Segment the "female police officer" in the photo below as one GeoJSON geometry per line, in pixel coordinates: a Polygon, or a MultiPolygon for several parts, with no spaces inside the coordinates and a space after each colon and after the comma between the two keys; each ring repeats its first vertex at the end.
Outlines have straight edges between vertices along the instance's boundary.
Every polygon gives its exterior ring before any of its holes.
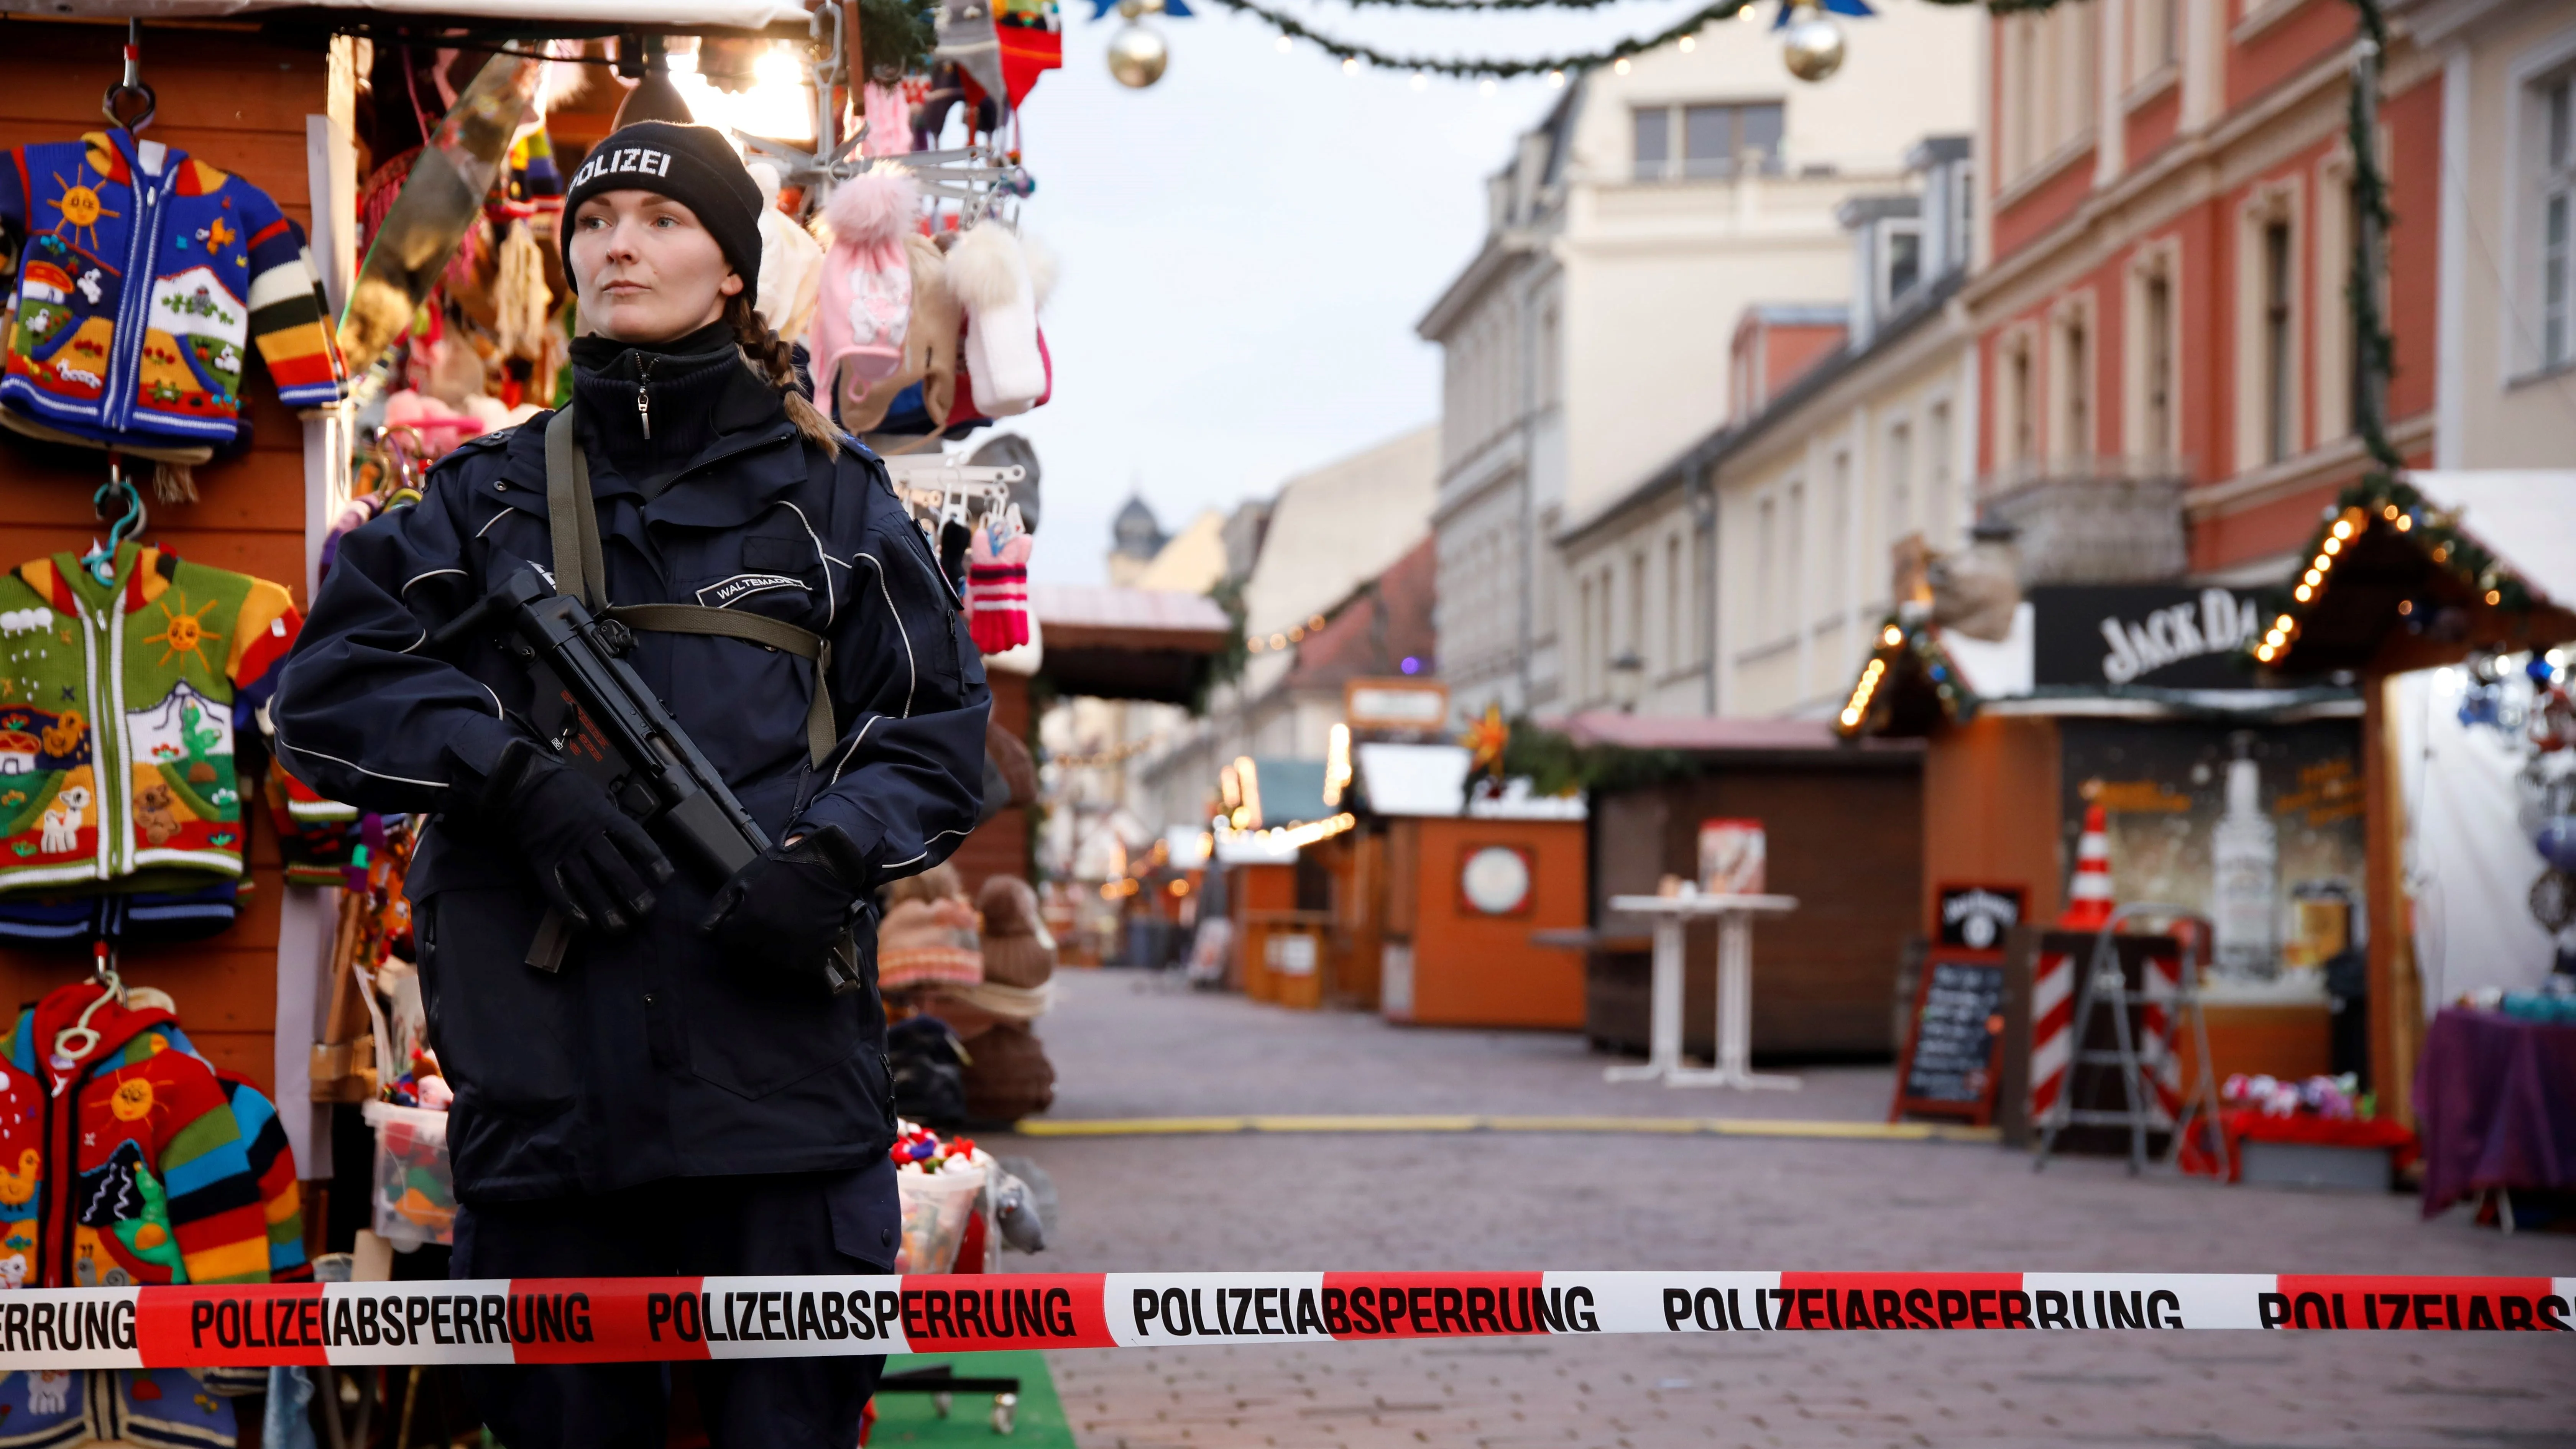
{"type": "MultiPolygon", "coordinates": [[[[429,637],[523,565],[558,558],[548,519],[547,418],[470,443],[436,467],[419,506],[389,514],[345,538],[272,705],[280,757],[319,791],[370,809],[432,816],[409,878],[433,1045],[456,1095],[448,1135],[462,1211],[452,1260],[458,1278],[886,1272],[899,1239],[882,1016],[873,991],[831,992],[823,963],[876,884],[937,864],[976,822],[988,694],[947,585],[875,459],[838,437],[797,390],[787,350],[753,313],[761,192],[716,131],[647,122],[618,130],[589,155],[566,196],[566,260],[590,334],[573,343],[578,446],[588,471],[607,604],[688,604],[784,621],[828,642],[819,659],[718,633],[639,632],[627,659],[776,845],[725,883],[698,880],[537,734],[531,676],[488,635],[434,654],[429,637]],[[524,964],[549,909],[574,930],[559,971],[524,964]]],[[[659,1365],[482,1369],[474,1387],[493,1430],[513,1449],[661,1444],[668,1380],[659,1365]]],[[[701,1364],[698,1395],[716,1445],[848,1449],[881,1358],[778,1358],[701,1364]]]]}

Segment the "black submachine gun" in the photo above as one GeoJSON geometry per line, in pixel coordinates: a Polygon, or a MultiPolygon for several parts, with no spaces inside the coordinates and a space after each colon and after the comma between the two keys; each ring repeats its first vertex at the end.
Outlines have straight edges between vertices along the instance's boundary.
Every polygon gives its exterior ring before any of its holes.
{"type": "MultiPolygon", "coordinates": [[[[713,767],[623,657],[634,645],[633,631],[617,617],[598,618],[579,600],[555,591],[535,567],[524,564],[430,639],[427,649],[441,655],[493,625],[502,628],[501,648],[528,668],[535,684],[531,720],[557,755],[601,785],[620,808],[707,886],[714,889],[769,848],[768,838],[713,767]]],[[[570,924],[550,908],[526,957],[527,965],[552,972],[560,969],[570,924]]],[[[862,988],[854,939],[845,933],[829,953],[825,971],[835,994],[862,988]]]]}

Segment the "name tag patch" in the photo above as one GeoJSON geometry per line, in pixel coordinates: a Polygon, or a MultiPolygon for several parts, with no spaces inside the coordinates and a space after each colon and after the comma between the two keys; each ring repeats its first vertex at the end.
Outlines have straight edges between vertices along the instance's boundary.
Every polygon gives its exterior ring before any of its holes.
{"type": "Polygon", "coordinates": [[[810,586],[795,577],[765,573],[741,573],[705,586],[696,591],[696,597],[702,606],[722,608],[752,594],[782,588],[792,588],[810,593],[810,586]]]}

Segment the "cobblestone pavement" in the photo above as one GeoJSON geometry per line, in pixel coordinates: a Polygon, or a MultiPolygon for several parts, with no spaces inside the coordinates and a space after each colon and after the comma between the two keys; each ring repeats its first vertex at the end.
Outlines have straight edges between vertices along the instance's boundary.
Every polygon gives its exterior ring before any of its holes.
{"type": "MultiPolygon", "coordinates": [[[[1012,1265],[1063,1271],[1181,1269],[1750,1268],[2576,1274],[2576,1237],[2497,1235],[2454,1216],[2424,1224],[2408,1197],[2276,1192],[2124,1175],[2115,1162],[2069,1159],[2035,1176],[2021,1155],[1979,1145],[1775,1139],[1432,1135],[1018,1139],[1001,1148],[1035,1158],[1054,1178],[1064,1209],[1056,1246],[1012,1265]]],[[[1050,1357],[1067,1412],[1085,1449],[1157,1446],[1304,1446],[2123,1445],[2232,1449],[2576,1446],[2576,1340],[2562,1336],[2123,1334],[1550,1338],[1059,1353],[1050,1357]]],[[[1395,1030],[1358,1017],[1291,1014],[1226,997],[1177,995],[1120,973],[1068,973],[1044,1034],[1061,1076],[1056,1117],[1273,1112],[1667,1113],[1880,1118],[1891,1077],[1885,1069],[1808,1070],[1809,1090],[1779,1097],[1609,1086],[1571,1037],[1395,1030]]]]}

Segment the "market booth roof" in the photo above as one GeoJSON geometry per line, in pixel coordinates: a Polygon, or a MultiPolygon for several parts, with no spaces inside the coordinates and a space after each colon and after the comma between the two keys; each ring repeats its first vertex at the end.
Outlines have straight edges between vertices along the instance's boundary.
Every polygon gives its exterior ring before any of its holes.
{"type": "Polygon", "coordinates": [[[333,18],[345,21],[347,12],[374,12],[392,19],[438,19],[499,29],[540,30],[551,24],[576,26],[604,33],[617,31],[790,30],[801,36],[807,31],[808,7],[793,0],[319,0],[87,0],[22,0],[0,11],[50,18],[132,18],[146,21],[230,19],[290,20],[300,13],[333,12],[333,18]]]}
{"type": "Polygon", "coordinates": [[[1032,585],[1030,609],[1046,640],[1042,673],[1061,694],[1188,705],[1200,694],[1214,658],[1232,646],[1236,630],[1223,609],[1206,596],[1176,591],[1077,585],[1032,585]]]}
{"type": "Polygon", "coordinates": [[[1643,751],[1667,751],[1702,756],[1764,756],[1859,749],[1874,752],[1903,753],[1921,749],[1918,740],[1867,740],[1855,746],[1842,743],[1830,723],[1822,720],[1633,714],[1609,711],[1587,711],[1551,724],[1579,746],[1600,746],[1643,751]]]}
{"type": "Polygon", "coordinates": [[[2395,671],[2449,661],[2471,646],[2517,650],[2576,639],[2576,532],[2566,521],[2576,498],[2576,470],[2467,470],[2414,472],[2382,493],[2350,497],[2330,513],[2252,646],[2257,660],[2287,675],[2305,676],[2339,670],[2395,671]]]}

